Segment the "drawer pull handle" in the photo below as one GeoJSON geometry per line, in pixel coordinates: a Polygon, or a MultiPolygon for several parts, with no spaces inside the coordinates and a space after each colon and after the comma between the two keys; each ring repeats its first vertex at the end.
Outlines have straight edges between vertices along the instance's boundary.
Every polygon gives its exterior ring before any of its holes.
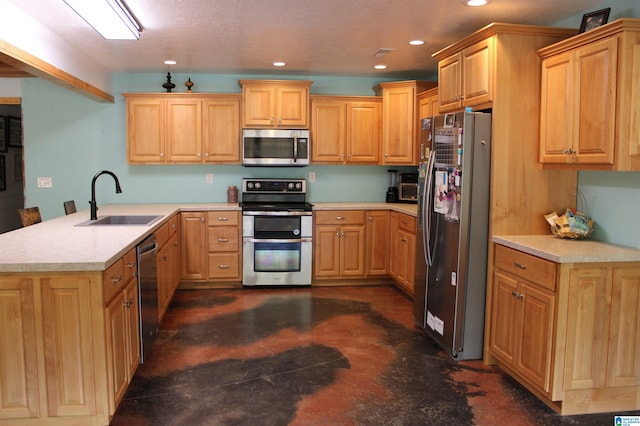
{"type": "Polygon", "coordinates": [[[230,240],[227,238],[219,238],[218,241],[221,242],[227,242],[230,240]]]}
{"type": "Polygon", "coordinates": [[[519,262],[514,262],[514,265],[519,268],[522,269],[526,269],[526,265],[518,263],[519,262]]]}
{"type": "Polygon", "coordinates": [[[342,216],[336,216],[336,220],[344,220],[344,217],[342,216]]]}
{"type": "Polygon", "coordinates": [[[111,281],[114,285],[115,284],[121,281],[123,276],[119,275],[111,279],[111,281]]]}
{"type": "Polygon", "coordinates": [[[136,264],[135,262],[131,262],[127,264],[127,267],[132,268],[133,268],[137,265],[136,264]]]}
{"type": "Polygon", "coordinates": [[[521,293],[514,290],[513,292],[512,290],[512,295],[517,298],[520,299],[522,299],[524,297],[521,293]]]}
{"type": "Polygon", "coordinates": [[[220,270],[221,269],[228,269],[229,267],[229,265],[227,264],[222,264],[218,266],[220,270]]]}
{"type": "Polygon", "coordinates": [[[218,217],[218,221],[227,221],[229,220],[228,217],[218,217]]]}

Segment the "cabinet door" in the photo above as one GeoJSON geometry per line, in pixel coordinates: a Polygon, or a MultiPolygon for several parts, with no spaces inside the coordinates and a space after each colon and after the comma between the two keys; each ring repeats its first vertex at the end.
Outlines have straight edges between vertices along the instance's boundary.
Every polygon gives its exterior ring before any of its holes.
{"type": "Polygon", "coordinates": [[[0,403],[0,421],[15,418],[40,417],[38,390],[38,379],[36,353],[36,338],[33,295],[34,289],[33,279],[3,278],[0,281],[0,322],[2,329],[0,336],[0,375],[3,384],[0,403]]]}
{"type": "Polygon", "coordinates": [[[275,125],[275,88],[271,86],[259,86],[245,85],[243,88],[243,127],[249,127],[253,126],[264,127],[271,127],[275,125]]]}
{"type": "Polygon", "coordinates": [[[170,302],[171,296],[172,294],[170,276],[171,278],[170,249],[169,243],[167,243],[159,249],[157,253],[157,269],[158,291],[158,320],[161,321],[170,302]]]}
{"type": "Polygon", "coordinates": [[[416,91],[415,87],[398,87],[396,88],[388,88],[383,91],[383,144],[382,148],[383,158],[382,160],[384,164],[404,164],[409,165],[414,163],[414,137],[415,133],[414,124],[415,121],[416,91]]]}
{"type": "Polygon", "coordinates": [[[240,163],[240,98],[236,96],[233,97],[223,97],[204,101],[203,106],[203,141],[204,161],[212,163],[240,163]]]}
{"type": "Polygon", "coordinates": [[[127,332],[127,318],[125,293],[121,291],[107,306],[105,310],[106,333],[107,337],[108,365],[108,369],[110,376],[110,391],[113,402],[114,409],[120,402],[125,392],[129,382],[129,369],[127,347],[128,343],[127,332]]]}
{"type": "Polygon", "coordinates": [[[439,61],[438,66],[438,83],[440,112],[447,112],[460,110],[462,106],[462,63],[461,54],[455,54],[448,58],[439,61]]]}
{"type": "Polygon", "coordinates": [[[202,162],[202,102],[198,100],[166,100],[167,108],[167,141],[168,161],[173,162],[202,162]]]}
{"type": "Polygon", "coordinates": [[[519,329],[518,300],[514,295],[517,287],[517,281],[509,275],[496,271],[494,275],[492,302],[491,327],[490,336],[490,348],[492,352],[497,358],[506,363],[511,367],[515,366],[516,348],[516,338],[519,329]]]}
{"type": "Polygon", "coordinates": [[[493,51],[492,46],[493,38],[488,38],[462,50],[462,100],[463,106],[474,106],[488,103],[492,101],[493,89],[493,51]]]}
{"type": "Polygon", "coordinates": [[[340,273],[340,227],[335,225],[316,225],[313,240],[314,276],[319,277],[337,277],[340,273]]]}
{"type": "Polygon", "coordinates": [[[398,236],[397,261],[397,281],[408,295],[413,295],[413,280],[415,257],[415,236],[403,230],[397,232],[398,236]]]}
{"type": "Polygon", "coordinates": [[[354,163],[377,163],[379,160],[379,155],[381,135],[380,119],[381,115],[381,105],[377,102],[350,102],[347,106],[347,130],[346,141],[347,161],[354,163]]]}
{"type": "Polygon", "coordinates": [[[298,127],[308,127],[309,117],[308,119],[309,111],[308,103],[309,95],[309,87],[283,86],[276,89],[276,126],[283,127],[287,127],[291,126],[298,127]]]}
{"type": "Polygon", "coordinates": [[[364,257],[365,233],[365,227],[360,225],[346,225],[341,227],[340,232],[340,256],[341,260],[340,275],[347,277],[364,277],[365,265],[364,257]]]}
{"type": "Polygon", "coordinates": [[[390,233],[389,229],[390,221],[390,215],[388,211],[369,211],[367,215],[366,242],[366,259],[367,263],[366,272],[366,276],[385,276],[389,274],[389,245],[390,233]]]}
{"type": "Polygon", "coordinates": [[[312,154],[311,161],[314,163],[342,163],[345,158],[346,112],[346,103],[339,101],[332,102],[328,101],[312,102],[312,125],[311,129],[312,147],[312,154]]]}
{"type": "Polygon", "coordinates": [[[94,377],[96,377],[92,340],[96,337],[92,328],[91,288],[96,286],[89,277],[75,275],[46,278],[42,278],[42,304],[43,308],[44,358],[47,380],[47,395],[48,415],[52,417],[61,416],[93,416],[96,411],[96,397],[94,377]]]}
{"type": "Polygon", "coordinates": [[[574,78],[576,82],[574,124],[574,150],[576,154],[576,162],[580,164],[612,164],[614,156],[614,143],[616,115],[617,47],[618,38],[612,37],[599,42],[595,42],[577,49],[575,53],[575,65],[574,78]]]}
{"type": "Polygon", "coordinates": [[[205,279],[207,276],[207,226],[204,212],[183,212],[181,215],[181,254],[182,278],[188,280],[194,280],[205,279]]]}
{"type": "Polygon", "coordinates": [[[551,357],[555,309],[555,297],[553,293],[540,290],[535,286],[522,282],[518,287],[519,294],[515,297],[519,302],[519,306],[521,318],[517,323],[521,324],[521,332],[515,365],[516,371],[546,392],[550,391],[550,381],[551,357]]]}
{"type": "Polygon", "coordinates": [[[128,161],[132,163],[160,163],[165,162],[165,106],[162,100],[156,99],[127,99],[126,104],[127,116],[126,120],[127,132],[127,141],[128,161]]]}
{"type": "Polygon", "coordinates": [[[542,63],[541,90],[540,159],[541,163],[567,163],[570,159],[567,152],[572,140],[573,124],[572,114],[574,101],[573,92],[574,82],[572,60],[573,54],[570,52],[545,59],[542,63]]]}
{"type": "Polygon", "coordinates": [[[620,267],[614,268],[611,303],[611,316],[609,336],[609,348],[607,368],[607,387],[622,386],[640,386],[640,337],[637,332],[640,328],[640,267],[620,267]]]}

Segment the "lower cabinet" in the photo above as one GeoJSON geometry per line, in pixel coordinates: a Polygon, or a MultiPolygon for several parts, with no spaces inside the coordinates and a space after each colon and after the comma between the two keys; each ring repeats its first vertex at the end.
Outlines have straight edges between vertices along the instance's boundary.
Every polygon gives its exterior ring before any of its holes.
{"type": "Polygon", "coordinates": [[[416,218],[403,213],[392,211],[390,215],[390,275],[401,290],[411,296],[413,295],[413,291],[415,267],[416,232],[417,228],[416,218]]]}
{"type": "Polygon", "coordinates": [[[241,241],[241,211],[219,210],[221,211],[181,212],[181,249],[182,279],[188,281],[232,281],[242,281],[241,269],[242,262],[241,241]]]}
{"type": "Polygon", "coordinates": [[[170,303],[174,293],[180,281],[181,273],[180,266],[181,260],[179,232],[179,218],[177,215],[173,217],[156,232],[156,238],[159,249],[157,253],[158,296],[158,305],[159,321],[161,321],[170,303]]]}
{"type": "Polygon", "coordinates": [[[337,210],[335,211],[316,211],[315,216],[315,224],[313,242],[314,263],[313,276],[318,279],[329,278],[365,278],[365,212],[353,210],[337,210]]]}
{"type": "Polygon", "coordinates": [[[390,228],[390,212],[387,210],[374,210],[366,212],[366,234],[365,249],[366,267],[365,272],[367,277],[389,276],[389,262],[390,258],[389,254],[390,228]]]}
{"type": "Polygon", "coordinates": [[[0,404],[0,424],[54,425],[71,424],[94,425],[108,425],[138,365],[139,357],[139,314],[138,310],[135,248],[104,271],[36,273],[32,272],[0,274],[0,321],[2,328],[0,335],[0,377],[2,381],[0,404]]]}
{"type": "Polygon", "coordinates": [[[489,350],[503,370],[515,378],[560,414],[571,414],[636,410],[640,408],[640,334],[640,262],[608,263],[581,263],[559,264],[500,245],[495,245],[495,266],[493,290],[488,299],[491,309],[489,350]]]}

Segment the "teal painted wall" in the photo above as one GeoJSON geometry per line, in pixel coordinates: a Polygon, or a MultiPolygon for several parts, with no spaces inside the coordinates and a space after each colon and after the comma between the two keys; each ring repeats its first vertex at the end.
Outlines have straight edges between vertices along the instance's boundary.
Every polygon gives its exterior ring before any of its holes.
{"type": "MultiPolygon", "coordinates": [[[[578,173],[578,185],[586,200],[586,205],[579,203],[578,207],[582,210],[588,210],[596,222],[592,239],[640,248],[640,226],[637,220],[640,209],[640,172],[589,172],[583,171],[578,173]]],[[[611,8],[609,22],[622,18],[640,18],[640,2],[636,0],[609,0],[591,9],[582,12],[555,24],[561,27],[579,28],[583,14],[609,7],[611,8]]]]}
{"type": "MultiPolygon", "coordinates": [[[[307,177],[309,171],[315,171],[317,181],[309,184],[309,198],[311,202],[384,201],[388,180],[388,167],[374,166],[312,166],[301,168],[245,168],[241,166],[199,165],[144,166],[126,164],[125,107],[122,92],[160,92],[167,73],[152,74],[119,74],[114,76],[115,104],[99,103],[40,79],[24,79],[22,84],[25,163],[25,194],[27,206],[39,205],[44,220],[63,215],[62,201],[74,199],[79,210],[88,208],[91,178],[99,171],[105,169],[113,171],[118,177],[123,189],[122,194],[116,194],[114,183],[110,176],[102,176],[97,180],[96,193],[98,205],[109,203],[163,203],[226,202],[226,190],[229,185],[240,185],[242,177],[307,177]],[[52,177],[53,188],[37,188],[37,177],[52,177]],[[208,173],[214,173],[214,184],[207,184],[204,177],[208,173]]],[[[171,74],[179,92],[184,90],[183,83],[190,77],[195,84],[194,91],[220,93],[240,93],[239,79],[282,78],[278,76],[212,75],[185,74],[178,71],[171,74]]],[[[374,95],[372,87],[381,81],[368,78],[297,76],[292,78],[313,80],[312,93],[324,94],[374,95]]],[[[400,168],[410,172],[414,168],[400,168]]]]}

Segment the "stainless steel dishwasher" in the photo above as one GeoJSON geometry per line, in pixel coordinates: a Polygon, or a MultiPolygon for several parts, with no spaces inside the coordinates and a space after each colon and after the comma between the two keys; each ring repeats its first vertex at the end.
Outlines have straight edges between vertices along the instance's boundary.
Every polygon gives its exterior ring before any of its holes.
{"type": "Polygon", "coordinates": [[[138,276],[140,319],[140,335],[141,355],[140,362],[144,364],[149,350],[159,333],[158,310],[158,289],[157,266],[157,245],[154,233],[137,245],[138,276]]]}

